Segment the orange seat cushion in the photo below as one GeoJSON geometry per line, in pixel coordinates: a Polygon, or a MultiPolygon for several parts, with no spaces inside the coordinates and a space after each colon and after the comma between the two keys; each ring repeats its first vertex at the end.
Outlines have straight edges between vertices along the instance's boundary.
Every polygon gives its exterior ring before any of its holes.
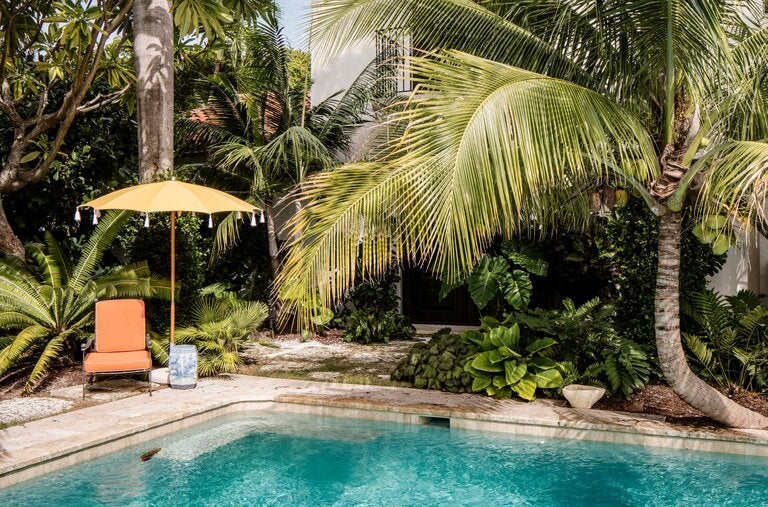
{"type": "Polygon", "coordinates": [[[85,356],[84,363],[84,371],[89,373],[108,372],[117,372],[135,370],[146,370],[150,369],[152,364],[150,354],[147,350],[141,351],[100,353],[96,352],[89,353],[85,356]]]}
{"type": "Polygon", "coordinates": [[[96,347],[96,352],[123,352],[141,350],[146,348],[146,330],[144,304],[143,300],[127,299],[98,301],[96,305],[95,327],[96,347]]]}

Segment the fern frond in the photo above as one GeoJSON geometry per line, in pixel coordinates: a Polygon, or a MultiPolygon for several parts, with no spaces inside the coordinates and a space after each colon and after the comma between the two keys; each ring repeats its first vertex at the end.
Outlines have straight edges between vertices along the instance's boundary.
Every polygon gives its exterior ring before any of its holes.
{"type": "Polygon", "coordinates": [[[59,270],[60,276],[60,281],[62,285],[66,285],[69,281],[72,270],[72,261],[66,256],[65,256],[59,244],[50,232],[46,230],[45,237],[45,242],[48,253],[52,258],[59,270]]]}
{"type": "Polygon", "coordinates": [[[61,287],[61,277],[60,270],[55,258],[45,252],[43,245],[36,243],[29,243],[25,245],[25,250],[28,258],[32,259],[35,263],[44,284],[54,287],[61,287]]]}
{"type": "Polygon", "coordinates": [[[713,352],[700,336],[686,333],[683,333],[683,340],[689,351],[692,352],[694,356],[701,366],[707,369],[711,369],[713,365],[713,352]]]}

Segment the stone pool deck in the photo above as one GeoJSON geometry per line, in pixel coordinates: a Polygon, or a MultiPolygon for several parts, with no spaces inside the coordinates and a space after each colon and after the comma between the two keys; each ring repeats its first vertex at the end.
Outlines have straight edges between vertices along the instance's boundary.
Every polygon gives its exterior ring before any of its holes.
{"type": "Polygon", "coordinates": [[[225,378],[204,379],[192,390],[161,389],[150,396],[145,393],[0,430],[0,488],[163,435],[225,414],[255,410],[269,410],[396,421],[417,424],[449,419],[451,428],[470,428],[546,437],[560,437],[705,451],[768,456],[768,430],[738,430],[686,431],[656,419],[630,414],[562,407],[545,401],[526,403],[509,400],[500,401],[477,395],[457,395],[441,392],[389,387],[326,383],[235,375],[225,378]]]}

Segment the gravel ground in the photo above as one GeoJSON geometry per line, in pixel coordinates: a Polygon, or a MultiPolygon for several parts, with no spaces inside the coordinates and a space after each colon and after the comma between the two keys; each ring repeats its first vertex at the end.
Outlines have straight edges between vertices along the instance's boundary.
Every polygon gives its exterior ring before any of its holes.
{"type": "Polygon", "coordinates": [[[74,402],[68,400],[53,398],[29,397],[10,399],[0,401],[0,424],[6,424],[17,423],[33,419],[37,419],[69,410],[74,406],[74,402]]]}

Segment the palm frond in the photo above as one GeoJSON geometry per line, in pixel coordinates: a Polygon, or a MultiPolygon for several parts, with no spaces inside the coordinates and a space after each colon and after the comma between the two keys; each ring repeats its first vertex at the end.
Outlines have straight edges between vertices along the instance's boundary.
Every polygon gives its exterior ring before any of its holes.
{"type": "Polygon", "coordinates": [[[60,276],[60,284],[65,285],[68,283],[73,267],[70,259],[65,255],[60,246],[53,236],[49,231],[46,231],[45,236],[45,242],[48,254],[52,257],[54,263],[58,268],[60,276]]]}
{"type": "Polygon", "coordinates": [[[478,3],[464,0],[380,0],[330,1],[314,1],[311,33],[314,57],[324,61],[336,56],[347,46],[354,43],[372,41],[377,33],[383,33],[395,39],[404,34],[410,35],[422,50],[430,51],[438,48],[457,49],[493,60],[527,68],[533,71],[575,79],[585,83],[591,81],[589,73],[570,58],[568,53],[548,44],[545,40],[478,3]]]}
{"type": "Polygon", "coordinates": [[[58,335],[49,341],[38,359],[29,376],[24,388],[25,393],[32,393],[39,383],[48,373],[51,363],[58,358],[66,342],[74,333],[70,331],[58,335]]]}
{"type": "Polygon", "coordinates": [[[131,211],[111,211],[106,213],[94,230],[86,244],[79,259],[77,264],[73,270],[70,282],[74,289],[79,291],[92,275],[107,248],[109,247],[122,229],[126,222],[133,212],[131,211]]]}
{"type": "Polygon", "coordinates": [[[768,194],[768,142],[730,141],[723,143],[709,152],[694,164],[693,169],[703,172],[703,180],[696,204],[696,212],[699,217],[723,214],[731,215],[744,228],[749,229],[756,223],[768,224],[765,205],[768,194]]]}
{"type": "Polygon", "coordinates": [[[237,213],[231,213],[221,220],[217,226],[213,247],[211,251],[210,262],[212,263],[222,254],[227,252],[236,245],[239,239],[240,228],[242,224],[242,219],[237,219],[237,213]]]}
{"type": "Polygon", "coordinates": [[[2,311],[0,314],[0,329],[16,329],[32,325],[36,323],[35,319],[32,318],[24,313],[12,311],[2,311]]]}
{"type": "Polygon", "coordinates": [[[28,257],[34,261],[44,284],[54,287],[61,287],[61,273],[54,257],[46,253],[43,245],[36,243],[29,243],[24,246],[28,257]]]}
{"type": "Polygon", "coordinates": [[[41,291],[44,286],[40,284],[28,270],[26,265],[22,263],[17,264],[11,263],[0,263],[0,311],[18,311],[35,318],[42,322],[52,322],[48,308],[48,304],[41,291]]]}
{"type": "Polygon", "coordinates": [[[40,325],[32,325],[23,329],[14,337],[12,342],[0,351],[0,375],[5,373],[19,361],[19,359],[35,347],[39,345],[42,340],[50,334],[50,329],[40,325]]]}
{"type": "Polygon", "coordinates": [[[315,165],[322,169],[327,169],[332,163],[332,159],[327,149],[321,140],[314,136],[312,132],[303,126],[291,126],[273,137],[267,144],[258,148],[255,153],[260,161],[260,165],[272,174],[276,174],[288,172],[292,175],[294,183],[299,183],[303,181],[310,166],[315,165]]]}
{"type": "Polygon", "coordinates": [[[305,185],[301,198],[310,204],[291,222],[292,232],[303,237],[292,246],[277,286],[298,288],[308,296],[318,287],[325,307],[342,294],[353,280],[357,255],[362,252],[364,268],[374,274],[403,259],[406,252],[430,270],[452,280],[468,272],[496,235],[510,236],[535,224],[545,226],[563,206],[554,206],[554,196],[573,195],[583,184],[604,176],[606,162],[618,167],[634,168],[634,178],[646,181],[656,173],[654,148],[640,122],[618,106],[586,88],[457,52],[448,52],[413,61],[418,75],[424,76],[411,99],[411,107],[400,114],[409,124],[396,157],[386,165],[354,164],[313,177],[305,185]]]}

